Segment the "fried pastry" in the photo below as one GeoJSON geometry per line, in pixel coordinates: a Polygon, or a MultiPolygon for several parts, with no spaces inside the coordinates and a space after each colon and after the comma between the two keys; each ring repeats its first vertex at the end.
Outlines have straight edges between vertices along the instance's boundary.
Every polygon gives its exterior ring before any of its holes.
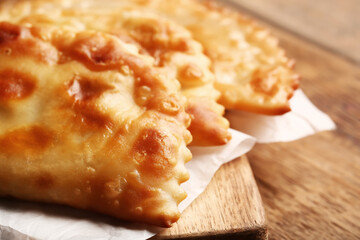
{"type": "MultiPolygon", "coordinates": [[[[143,54],[151,55],[155,60],[155,66],[163,68],[169,79],[177,78],[181,84],[183,94],[187,99],[186,111],[193,117],[189,129],[193,137],[192,145],[198,146],[221,145],[226,143],[232,138],[228,131],[229,123],[224,117],[224,107],[217,103],[221,93],[214,88],[215,76],[210,69],[211,61],[204,55],[202,46],[192,38],[191,34],[188,30],[174,22],[148,12],[132,10],[115,11],[110,8],[90,9],[83,7],[76,7],[72,5],[70,9],[62,5],[58,7],[55,3],[67,3],[61,1],[44,4],[44,1],[20,1],[21,4],[16,5],[11,9],[31,9],[31,11],[20,12],[8,18],[12,19],[17,18],[18,23],[36,25],[43,24],[80,25],[84,28],[109,33],[125,41],[138,46],[143,54]]],[[[71,3],[76,5],[76,1],[71,3]]]]}
{"type": "Polygon", "coordinates": [[[282,114],[290,110],[288,99],[292,96],[299,83],[299,77],[292,69],[295,62],[287,59],[284,52],[278,45],[278,40],[271,36],[267,30],[260,27],[252,21],[246,18],[237,12],[220,6],[213,1],[181,0],[170,0],[166,1],[156,0],[136,0],[134,1],[120,1],[125,6],[131,5],[137,8],[143,8],[157,13],[175,21],[187,27],[198,41],[204,46],[205,52],[213,62],[213,70],[216,76],[216,87],[221,93],[220,103],[228,109],[236,109],[271,115],[282,114]]]}
{"type": "MultiPolygon", "coordinates": [[[[271,36],[267,30],[262,28],[237,12],[220,6],[212,1],[188,0],[134,0],[130,1],[122,0],[88,0],[78,1],[52,0],[61,8],[71,8],[76,9],[80,8],[95,9],[102,11],[111,11],[115,14],[119,14],[123,11],[136,10],[149,11],[172,20],[186,27],[192,33],[194,38],[204,46],[205,53],[213,62],[213,70],[216,76],[216,87],[221,93],[220,103],[229,109],[236,109],[271,115],[282,114],[290,110],[288,101],[299,84],[299,76],[292,70],[294,63],[286,57],[284,52],[278,45],[278,40],[271,36]]],[[[33,9],[41,3],[33,3],[33,9]]]]}
{"type": "Polygon", "coordinates": [[[109,34],[73,27],[20,25],[1,21],[0,27],[0,195],[29,200],[63,204],[83,209],[89,209],[123,219],[149,223],[161,226],[169,226],[178,219],[180,214],[177,205],[186,197],[186,193],[180,188],[180,184],[188,179],[188,173],[183,164],[191,159],[191,154],[186,146],[191,140],[191,136],[187,128],[190,123],[190,116],[184,111],[185,99],[180,93],[180,85],[177,80],[170,81],[161,69],[154,67],[154,61],[152,57],[140,54],[136,46],[125,42],[109,34]]]}
{"type": "Polygon", "coordinates": [[[246,18],[239,13],[218,5],[213,1],[185,0],[139,0],[129,1],[117,0],[122,8],[132,7],[146,9],[173,20],[189,29],[192,33],[195,39],[203,45],[206,55],[213,61],[213,70],[216,76],[216,87],[221,93],[220,103],[228,109],[236,109],[271,115],[282,114],[290,110],[288,101],[299,84],[299,77],[292,69],[295,63],[285,56],[284,50],[279,47],[277,39],[271,36],[267,30],[260,27],[252,21],[246,18]]]}

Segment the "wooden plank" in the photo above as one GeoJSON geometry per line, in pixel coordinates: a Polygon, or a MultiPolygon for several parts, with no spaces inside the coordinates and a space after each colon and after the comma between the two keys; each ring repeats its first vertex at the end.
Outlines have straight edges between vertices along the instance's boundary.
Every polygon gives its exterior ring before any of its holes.
{"type": "Polygon", "coordinates": [[[204,239],[267,239],[266,221],[260,195],[251,171],[247,158],[244,156],[224,165],[219,169],[206,189],[184,212],[180,220],[171,228],[167,229],[153,239],[177,239],[181,238],[204,239]]]}
{"type": "Polygon", "coordinates": [[[285,1],[281,0],[254,0],[250,1],[244,0],[226,0],[226,2],[231,2],[237,4],[243,9],[273,24],[280,26],[288,31],[295,33],[299,36],[304,37],[310,40],[326,47],[336,52],[343,54],[356,62],[360,63],[360,4],[358,0],[322,0],[318,1],[306,0],[289,0],[285,1]]]}
{"type": "Polygon", "coordinates": [[[259,145],[249,155],[254,173],[263,199],[268,220],[268,226],[270,239],[355,239],[359,239],[360,235],[359,223],[360,219],[360,189],[359,182],[360,162],[358,150],[350,150],[348,141],[342,142],[342,138],[335,133],[323,133],[296,142],[266,145],[259,145]]]}

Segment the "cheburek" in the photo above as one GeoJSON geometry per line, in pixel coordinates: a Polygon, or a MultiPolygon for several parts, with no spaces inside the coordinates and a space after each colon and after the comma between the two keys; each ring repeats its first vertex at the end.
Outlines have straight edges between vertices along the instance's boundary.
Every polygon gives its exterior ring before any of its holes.
{"type": "Polygon", "coordinates": [[[156,66],[164,69],[169,79],[177,78],[181,84],[183,94],[187,99],[186,111],[193,117],[189,129],[193,137],[192,145],[198,146],[221,145],[226,143],[232,138],[228,131],[229,122],[223,117],[225,108],[217,102],[221,93],[214,88],[215,76],[210,68],[211,64],[210,60],[204,55],[202,46],[192,38],[191,32],[174,22],[148,12],[132,10],[115,11],[109,7],[88,9],[82,6],[75,7],[76,4],[85,2],[51,1],[21,1],[11,8],[16,12],[7,18],[16,19],[23,24],[37,25],[46,23],[74,25],[111,34],[127,42],[137,45],[143,53],[154,57],[156,66]],[[21,9],[32,9],[22,13],[21,9]],[[17,13],[14,9],[20,9],[17,13]]]}
{"type": "MultiPolygon", "coordinates": [[[[267,30],[262,28],[236,11],[221,6],[213,1],[185,0],[135,0],[131,1],[117,0],[119,7],[124,9],[132,7],[146,9],[173,20],[191,31],[195,39],[203,45],[205,52],[213,62],[213,70],[216,76],[216,87],[221,93],[220,103],[228,109],[236,109],[271,115],[282,114],[290,110],[288,101],[299,86],[299,76],[292,69],[295,63],[285,56],[284,50],[279,47],[277,39],[271,36],[267,30]]],[[[93,6],[98,5],[93,2],[93,6]]]]}
{"type": "Polygon", "coordinates": [[[124,0],[85,0],[81,1],[69,0],[53,0],[59,7],[66,8],[111,9],[114,14],[119,14],[123,11],[138,10],[149,11],[172,20],[186,27],[203,46],[207,55],[212,60],[214,72],[216,76],[216,87],[221,93],[220,103],[228,109],[236,109],[271,115],[282,114],[290,110],[288,101],[299,84],[299,76],[293,72],[294,61],[289,60],[282,49],[278,45],[278,41],[269,34],[267,30],[260,27],[252,21],[246,18],[239,13],[218,5],[211,1],[189,0],[134,0],[130,1],[124,0]]]}
{"type": "Polygon", "coordinates": [[[175,80],[170,82],[158,68],[153,67],[154,61],[151,57],[139,54],[138,48],[111,35],[94,31],[72,28],[25,26],[1,21],[0,27],[0,195],[39,201],[64,204],[80,208],[93,210],[123,219],[149,223],[161,226],[169,226],[178,219],[180,214],[177,206],[187,195],[178,185],[188,179],[188,173],[183,164],[191,159],[191,154],[186,146],[191,140],[191,136],[187,128],[191,119],[184,109],[185,99],[180,93],[180,84],[175,80]]]}

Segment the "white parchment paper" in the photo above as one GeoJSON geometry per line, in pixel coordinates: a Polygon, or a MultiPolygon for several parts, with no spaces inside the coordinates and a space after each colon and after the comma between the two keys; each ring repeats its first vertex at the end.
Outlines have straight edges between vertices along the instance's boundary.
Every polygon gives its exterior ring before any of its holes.
{"type": "MultiPolygon", "coordinates": [[[[227,114],[233,128],[238,130],[231,130],[233,138],[226,146],[212,147],[192,147],[193,158],[187,165],[190,175],[190,180],[182,185],[188,194],[187,199],[180,204],[179,208],[182,212],[206,187],[214,174],[222,164],[241,156],[250,150],[256,141],[263,143],[295,140],[321,131],[334,129],[335,125],[329,117],[317,109],[307,98],[302,91],[297,91],[291,101],[292,111],[282,116],[266,116],[236,111],[232,111],[227,114]]],[[[10,200],[0,200],[0,240],[20,239],[73,240],[95,240],[99,239],[119,240],[124,239],[141,240],[149,238],[162,230],[148,225],[126,223],[109,217],[67,207],[54,205],[25,202],[10,200]]]]}
{"type": "Polygon", "coordinates": [[[238,111],[230,111],[226,116],[230,122],[232,128],[255,137],[259,143],[286,142],[296,140],[316,133],[321,131],[330,130],[334,130],[336,127],[333,121],[324,113],[315,107],[301,90],[297,90],[291,99],[290,102],[291,111],[281,116],[269,116],[238,111]]]}

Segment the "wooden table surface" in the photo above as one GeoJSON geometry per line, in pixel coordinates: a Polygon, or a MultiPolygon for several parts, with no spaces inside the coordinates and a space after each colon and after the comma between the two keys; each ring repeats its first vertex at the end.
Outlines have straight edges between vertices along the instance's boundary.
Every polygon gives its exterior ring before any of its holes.
{"type": "Polygon", "coordinates": [[[315,105],[328,114],[337,124],[337,131],[320,133],[294,142],[261,145],[257,145],[248,155],[263,200],[268,223],[269,239],[360,239],[360,67],[360,0],[322,0],[318,1],[308,0],[229,0],[233,6],[269,27],[285,49],[289,57],[297,59],[297,70],[302,77],[301,87],[315,105]]]}

